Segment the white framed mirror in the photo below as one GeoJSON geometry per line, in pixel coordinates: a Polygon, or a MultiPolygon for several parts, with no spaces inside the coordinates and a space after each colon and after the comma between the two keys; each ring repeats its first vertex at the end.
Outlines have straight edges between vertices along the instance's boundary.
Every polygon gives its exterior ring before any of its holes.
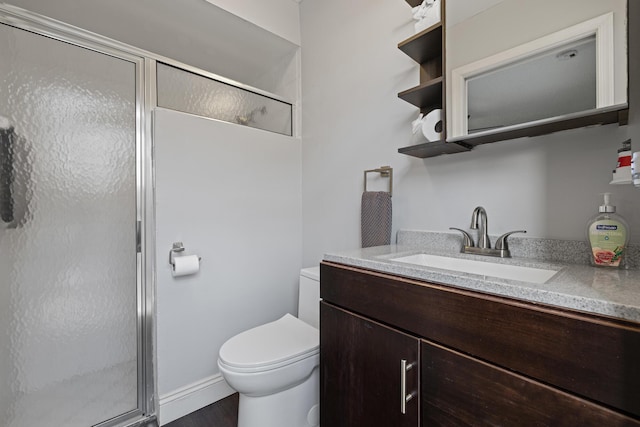
{"type": "Polygon", "coordinates": [[[473,0],[474,9],[461,8],[462,4],[470,0],[447,0],[447,114],[448,140],[474,143],[473,139],[491,143],[490,135],[511,133],[520,136],[527,135],[526,129],[554,122],[573,120],[571,128],[585,122],[575,118],[627,108],[627,0],[473,0]]]}

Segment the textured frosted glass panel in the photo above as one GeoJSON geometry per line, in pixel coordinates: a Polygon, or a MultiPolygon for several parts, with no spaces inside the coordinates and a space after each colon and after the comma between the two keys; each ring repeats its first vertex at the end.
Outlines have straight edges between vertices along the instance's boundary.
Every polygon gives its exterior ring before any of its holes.
{"type": "Polygon", "coordinates": [[[292,135],[292,105],[227,84],[170,66],[158,63],[157,68],[157,97],[159,106],[184,112],[203,116],[287,135],[292,135]]]}
{"type": "Polygon", "coordinates": [[[87,427],[137,408],[137,299],[135,237],[136,204],[135,113],[135,64],[0,24],[0,142],[0,271],[0,427],[25,427],[42,426],[87,427]]]}

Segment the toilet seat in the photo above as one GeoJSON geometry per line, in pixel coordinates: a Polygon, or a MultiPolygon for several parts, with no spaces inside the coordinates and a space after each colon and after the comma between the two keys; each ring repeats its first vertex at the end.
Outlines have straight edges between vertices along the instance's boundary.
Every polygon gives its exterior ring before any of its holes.
{"type": "Polygon", "coordinates": [[[262,372],[279,368],[313,356],[319,353],[319,331],[315,328],[298,319],[290,314],[286,314],[278,320],[250,329],[231,338],[221,347],[219,354],[219,361],[226,369],[240,373],[262,372]]]}

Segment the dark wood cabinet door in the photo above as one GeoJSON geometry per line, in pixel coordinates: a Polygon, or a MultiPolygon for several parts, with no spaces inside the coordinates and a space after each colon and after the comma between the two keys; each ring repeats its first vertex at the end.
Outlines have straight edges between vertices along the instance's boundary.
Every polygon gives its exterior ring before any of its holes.
{"type": "Polygon", "coordinates": [[[471,357],[465,354],[446,348],[434,343],[423,341],[421,350],[422,386],[422,418],[424,426],[489,426],[522,427],[531,426],[576,427],[603,427],[640,426],[640,421],[625,416],[597,404],[471,357]]]}
{"type": "Polygon", "coordinates": [[[420,344],[417,338],[359,316],[326,303],[321,302],[320,348],[320,364],[321,386],[320,395],[321,427],[419,427],[419,376],[420,372],[419,359],[420,344]],[[405,389],[406,395],[413,393],[413,397],[407,402],[404,415],[401,409],[402,392],[401,367],[403,359],[410,368],[405,371],[405,389]]]}

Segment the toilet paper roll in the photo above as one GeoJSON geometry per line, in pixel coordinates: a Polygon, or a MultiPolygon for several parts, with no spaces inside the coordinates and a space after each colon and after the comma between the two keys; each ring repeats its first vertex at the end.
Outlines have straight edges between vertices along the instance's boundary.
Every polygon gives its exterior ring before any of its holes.
{"type": "Polygon", "coordinates": [[[181,256],[173,258],[172,275],[174,277],[176,277],[194,274],[199,271],[200,263],[200,258],[196,255],[190,255],[188,256],[181,256]]]}
{"type": "Polygon", "coordinates": [[[432,142],[438,141],[441,139],[443,127],[442,118],[442,109],[434,109],[427,114],[424,118],[422,124],[422,132],[427,141],[432,142]]]}

